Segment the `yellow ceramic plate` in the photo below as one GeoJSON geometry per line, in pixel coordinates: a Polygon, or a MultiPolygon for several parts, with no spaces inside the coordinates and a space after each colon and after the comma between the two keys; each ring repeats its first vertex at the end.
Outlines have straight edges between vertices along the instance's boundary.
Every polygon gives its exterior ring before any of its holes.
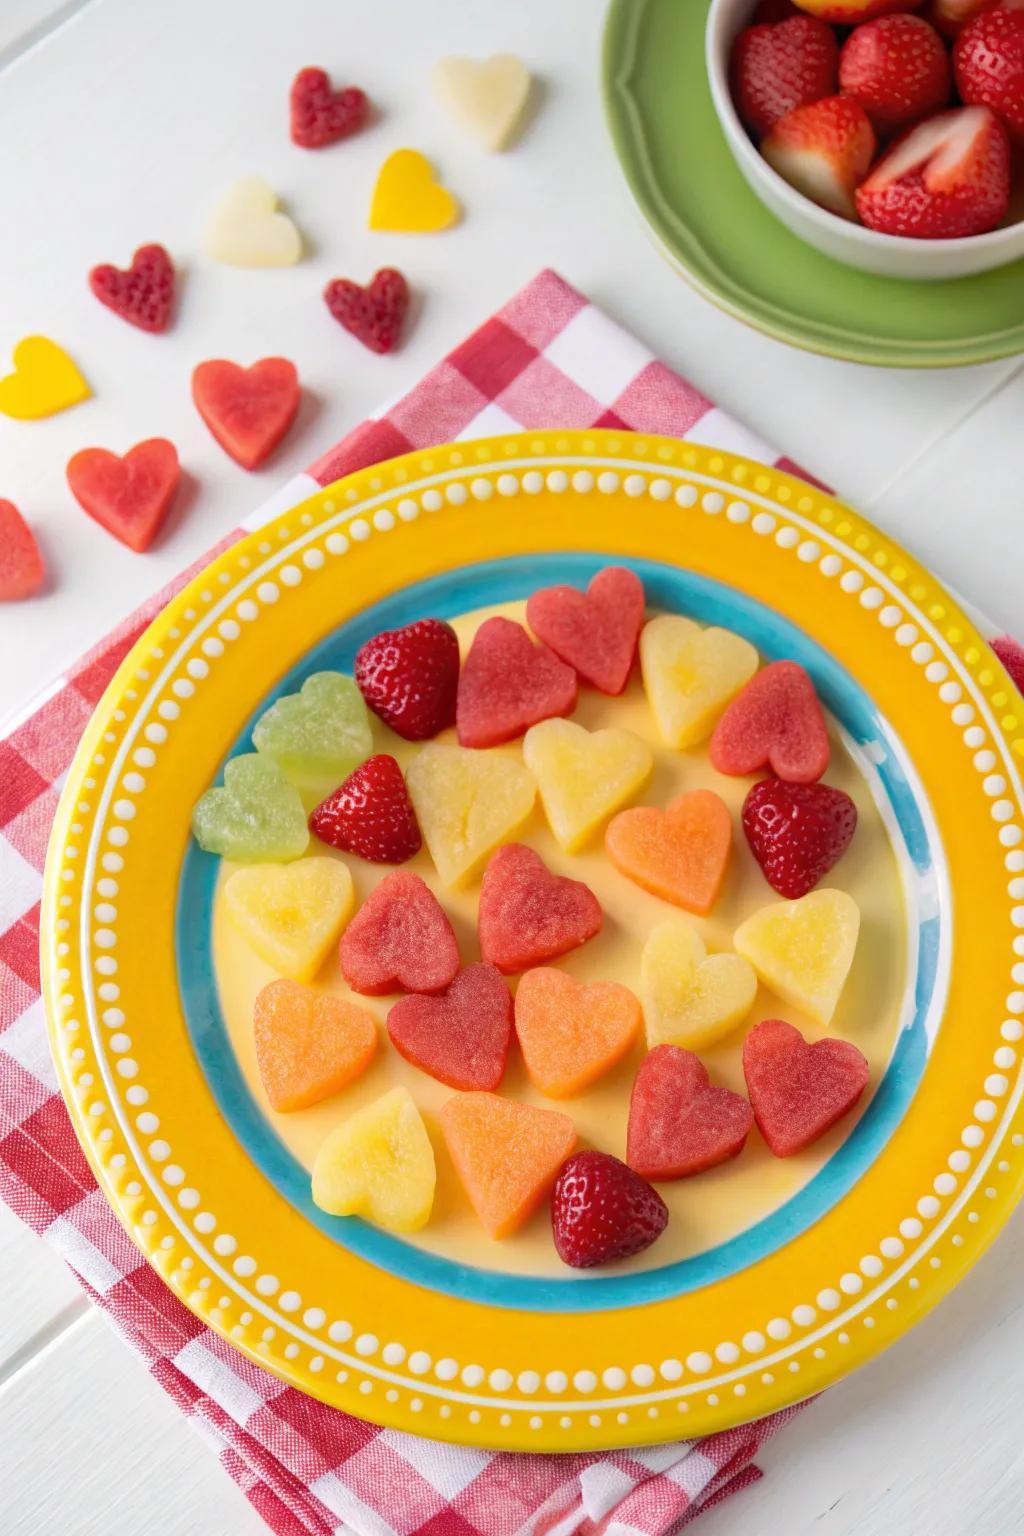
{"type": "Polygon", "coordinates": [[[47,1009],[63,1092],[101,1186],[124,1225],[182,1301],[239,1348],[304,1391],[381,1424],[470,1444],[551,1450],[645,1443],[720,1429],[810,1395],[884,1348],[957,1282],[1009,1216],[1024,1177],[1020,1060],[1024,1010],[1024,730],[1011,684],[972,625],[931,577],[861,518],[801,481],[721,453],[660,438],[596,432],[542,433],[431,450],[364,471],[315,495],[225,552],[167,607],[126,658],[86,733],[63,794],[47,865],[42,948],[47,1009]],[[271,697],[320,665],[345,665],[366,634],[429,613],[446,616],[521,598],[538,585],[586,578],[610,558],[636,566],[652,603],[745,632],[766,656],[791,655],[810,668],[850,759],[863,773],[900,872],[905,910],[898,1026],[865,1111],[803,1185],[730,1235],[700,1251],[598,1276],[472,1260],[316,1212],[301,1163],[264,1117],[224,1032],[210,937],[218,865],[189,842],[189,811],[271,697]]]}

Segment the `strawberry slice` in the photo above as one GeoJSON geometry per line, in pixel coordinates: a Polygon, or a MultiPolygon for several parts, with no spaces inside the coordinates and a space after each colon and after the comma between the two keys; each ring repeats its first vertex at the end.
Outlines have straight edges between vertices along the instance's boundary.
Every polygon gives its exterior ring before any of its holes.
{"type": "Polygon", "coordinates": [[[735,1157],[742,1151],[754,1122],[750,1103],[738,1093],[711,1085],[707,1070],[696,1055],[680,1047],[668,1044],[656,1046],[646,1057],[635,1079],[631,1096],[627,1136],[627,1162],[646,1179],[671,1180],[691,1176],[735,1157]]]}
{"type": "Polygon", "coordinates": [[[407,740],[426,740],[454,724],[460,663],[458,640],[452,627],[444,621],[428,618],[372,637],[357,652],[354,667],[354,678],[369,708],[394,731],[407,740]]]}
{"type": "Polygon", "coordinates": [[[94,295],[105,305],[128,322],[147,332],[158,333],[165,331],[169,323],[174,300],[175,270],[169,254],[161,244],[148,244],[137,249],[127,271],[106,263],[93,267],[89,274],[89,285],[94,295]]]}
{"type": "Polygon", "coordinates": [[[350,136],[366,124],[370,116],[370,104],[363,90],[351,86],[335,91],[326,72],[322,68],[308,67],[300,70],[294,79],[290,91],[290,129],[292,141],[298,146],[311,149],[324,147],[350,136]]]}
{"type": "Polygon", "coordinates": [[[437,993],[449,986],[459,971],[459,952],[452,925],[433,893],[420,877],[408,871],[398,870],[389,873],[376,887],[344,931],[340,948],[341,970],[349,986],[363,995],[376,996],[398,991],[437,993]]]}
{"type": "Polygon", "coordinates": [[[739,33],[733,46],[731,62],[731,90],[737,110],[746,127],[758,137],[770,130],[777,120],[795,108],[833,95],[837,87],[838,47],[834,33],[826,23],[813,17],[796,15],[791,19],[747,27],[739,33]]]}
{"type": "Polygon", "coordinates": [[[854,802],[844,791],[822,784],[794,784],[771,778],[754,785],[745,799],[742,814],[743,829],[752,851],[770,886],[788,899],[796,899],[811,891],[845,853],[857,826],[857,811],[854,802]]]}
{"type": "Polygon", "coordinates": [[[152,544],[171,505],[180,477],[178,456],[174,445],[162,438],[154,438],[136,445],[123,458],[103,448],[87,448],[76,453],[67,464],[66,475],[72,493],[86,512],[117,539],[136,552],[143,552],[152,544]]]}
{"type": "Polygon", "coordinates": [[[769,1019],[753,1028],[743,1045],[743,1069],[756,1123],[770,1150],[779,1158],[794,1155],[815,1142],[854,1107],[867,1085],[871,1071],[864,1055],[849,1042],[827,1037],[809,1046],[797,1029],[783,1020],[769,1019]]]}
{"type": "Polygon", "coordinates": [[[957,84],[961,97],[967,105],[985,105],[995,112],[1018,143],[1024,142],[1024,9],[1000,7],[982,12],[963,29],[955,45],[954,66],[957,84]]]}
{"type": "Polygon", "coordinates": [[[379,754],[369,758],[352,772],[343,783],[314,809],[309,819],[310,828],[321,841],[374,863],[399,864],[414,856],[421,848],[421,834],[400,767],[391,755],[379,754]]]}
{"type": "Polygon", "coordinates": [[[551,1212],[554,1243],[561,1260],[573,1268],[587,1268],[628,1258],[652,1246],[668,1223],[668,1209],[661,1197],[639,1174],[618,1159],[601,1151],[585,1150],[571,1155],[560,1169],[552,1196],[551,1212]]]}
{"type": "Polygon", "coordinates": [[[831,96],[795,109],[777,121],[761,145],[762,154],[775,171],[811,201],[851,221],[856,215],[855,191],[869,169],[876,147],[876,138],[869,119],[860,104],[842,96],[831,96]]]}
{"type": "Polygon", "coordinates": [[[935,29],[917,15],[891,15],[857,26],[841,49],[838,80],[843,94],[861,103],[878,134],[886,136],[943,108],[949,100],[952,86],[950,65],[945,46],[935,29]]]}
{"type": "Polygon", "coordinates": [[[457,694],[456,724],[459,742],[463,747],[482,748],[499,745],[525,733],[530,726],[547,718],[571,715],[577,703],[577,680],[575,671],[557,658],[546,645],[534,646],[522,624],[502,617],[490,617],[479,627],[463,666],[457,694]]]}
{"type": "Polygon", "coordinates": [[[857,207],[864,225],[884,233],[926,239],[956,238],[981,234],[996,227],[1007,213],[1010,193],[1010,147],[1004,128],[989,107],[977,106],[957,109],[930,119],[908,132],[879,162],[857,193],[857,207]]]}
{"type": "Polygon", "coordinates": [[[397,1051],[411,1063],[441,1082],[461,1091],[492,1091],[498,1088],[505,1072],[513,1025],[513,1001],[507,986],[495,966],[478,962],[463,969],[440,996],[405,996],[390,1009],[387,1019],[388,1034],[397,1051]]]}
{"type": "Polygon", "coordinates": [[[395,268],[379,269],[366,287],[348,279],[338,278],[330,281],[324,291],[324,299],[331,314],[344,328],[377,355],[393,351],[400,340],[403,322],[409,306],[409,289],[404,275],[395,268]]]}
{"type": "Polygon", "coordinates": [[[192,396],[197,409],[216,440],[237,463],[250,470],[261,464],[283,438],[294,421],[300,401],[300,389],[296,369],[288,359],[276,357],[261,360],[246,369],[228,360],[210,360],[197,365],[192,374],[192,396]]]}

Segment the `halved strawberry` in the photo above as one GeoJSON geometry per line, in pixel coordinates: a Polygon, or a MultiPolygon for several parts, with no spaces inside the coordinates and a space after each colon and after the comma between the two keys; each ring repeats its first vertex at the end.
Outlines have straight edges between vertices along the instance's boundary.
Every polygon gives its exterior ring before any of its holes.
{"type": "Polygon", "coordinates": [[[779,120],[761,144],[762,153],[776,172],[812,201],[841,216],[851,219],[856,217],[855,190],[868,172],[877,142],[869,119],[860,104],[843,96],[832,96],[794,110],[779,120]]]}
{"type": "Polygon", "coordinates": [[[740,117],[751,132],[759,136],[769,131],[777,120],[795,108],[833,94],[837,87],[838,47],[834,33],[827,24],[809,16],[795,16],[779,23],[750,26],[739,33],[733,46],[731,69],[733,98],[740,117]]]}
{"type": "Polygon", "coordinates": [[[1010,152],[1006,132],[993,112],[985,106],[959,108],[925,121],[900,139],[879,162],[857,193],[857,209],[864,224],[883,233],[926,239],[954,238],[981,234],[996,227],[1006,214],[1010,192],[1010,152]]]}
{"type": "Polygon", "coordinates": [[[957,86],[964,102],[970,105],[984,105],[994,110],[1017,142],[1024,142],[1024,10],[1001,5],[995,9],[983,11],[961,31],[954,50],[954,64],[957,86]]]}
{"type": "Polygon", "coordinates": [[[918,15],[891,15],[863,24],[854,30],[840,51],[839,78],[842,93],[861,103],[878,134],[887,135],[941,109],[949,101],[952,85],[950,65],[946,49],[936,30],[918,15]]]}

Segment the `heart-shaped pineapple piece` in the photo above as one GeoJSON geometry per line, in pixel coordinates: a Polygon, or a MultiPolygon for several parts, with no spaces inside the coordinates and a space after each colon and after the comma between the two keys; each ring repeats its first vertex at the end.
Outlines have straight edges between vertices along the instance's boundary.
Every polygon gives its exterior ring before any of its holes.
{"type": "Polygon", "coordinates": [[[282,862],[298,858],[309,844],[309,831],[301,798],[275,761],[253,752],[229,759],[224,770],[224,783],[205,792],[192,810],[192,832],[202,849],[243,863],[282,862]]]}
{"type": "Polygon", "coordinates": [[[232,872],[224,887],[224,903],[233,924],[260,958],[293,981],[311,981],[333,948],[354,908],[353,879],[346,865],[335,859],[322,855],[287,865],[260,865],[232,872]]]}
{"type": "Polygon", "coordinates": [[[758,653],[748,641],[728,630],[716,627],[704,629],[685,616],[662,614],[647,623],[640,635],[640,654],[644,688],[661,735],[668,746],[679,749],[694,745],[709,735],[723,709],[755,673],[758,666],[758,653]]]}
{"type": "Polygon", "coordinates": [[[361,1215],[390,1231],[406,1233],[421,1229],[430,1218],[436,1182],[436,1169],[432,1145],[421,1116],[407,1088],[399,1086],[352,1114],[328,1136],[317,1154],[312,1173],[312,1196],[318,1207],[332,1215],[361,1215]]]}
{"type": "Polygon", "coordinates": [[[302,238],[291,217],[280,211],[278,197],[266,181],[256,175],[239,179],[227,190],[207,223],[203,239],[204,252],[210,259],[232,266],[257,268],[286,267],[298,262],[302,255],[302,238]]]}
{"type": "Polygon", "coordinates": [[[751,963],[737,954],[709,954],[695,927],[678,917],[657,927],[646,941],[641,958],[641,997],[649,1048],[668,1043],[694,1051],[707,1047],[734,1030],[750,1012],[757,990],[757,978],[751,963]]]}
{"type": "Polygon", "coordinates": [[[510,753],[494,750],[481,751],[433,742],[423,748],[409,766],[406,777],[407,788],[426,844],[443,883],[450,887],[474,870],[499,844],[509,839],[531,812],[536,794],[534,780],[520,761],[510,753]]]}
{"type": "Polygon", "coordinates": [[[520,58],[506,54],[480,60],[459,56],[442,57],[433,67],[431,81],[434,97],[456,124],[486,151],[493,152],[505,149],[514,138],[530,94],[531,76],[520,58]]]}
{"type": "Polygon", "coordinates": [[[558,843],[567,852],[577,851],[609,816],[638,793],[652,773],[653,755],[647,743],[626,729],[608,728],[592,732],[567,719],[548,719],[529,728],[523,743],[524,760],[537,782],[547,818],[558,843]]]}
{"type": "Polygon", "coordinates": [[[783,1001],[825,1027],[831,1020],[851,966],[859,932],[860,915],[856,901],[846,892],[829,888],[817,890],[797,900],[771,904],[754,913],[734,933],[735,950],[749,960],[766,985],[783,1001]]]}
{"type": "Polygon", "coordinates": [[[614,1067],[631,1047],[641,1024],[641,1007],[635,995],[621,984],[605,981],[583,984],[553,967],[539,967],[523,974],[515,997],[515,1024],[527,1070],[536,1087],[548,1097],[563,1098],[575,1095],[614,1067]]]}
{"type": "Polygon", "coordinates": [[[309,676],[299,692],[278,698],[260,717],[253,729],[253,743],[259,752],[275,760],[309,805],[317,803],[343,782],[372,751],[372,737],[365,703],[353,679],[337,672],[321,672],[309,676]]]}

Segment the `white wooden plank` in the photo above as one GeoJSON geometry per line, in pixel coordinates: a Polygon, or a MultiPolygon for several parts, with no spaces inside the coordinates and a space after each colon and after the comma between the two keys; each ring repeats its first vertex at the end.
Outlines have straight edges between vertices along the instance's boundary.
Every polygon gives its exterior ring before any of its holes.
{"type": "Polygon", "coordinates": [[[5,0],[0,12],[0,68],[5,67],[24,55],[30,48],[37,46],[59,26],[90,4],[94,0],[5,0]]]}
{"type": "Polygon", "coordinates": [[[4,1205],[0,1206],[0,1381],[34,1349],[85,1309],[88,1304],[79,1286],[57,1254],[25,1226],[4,1205]]]}

